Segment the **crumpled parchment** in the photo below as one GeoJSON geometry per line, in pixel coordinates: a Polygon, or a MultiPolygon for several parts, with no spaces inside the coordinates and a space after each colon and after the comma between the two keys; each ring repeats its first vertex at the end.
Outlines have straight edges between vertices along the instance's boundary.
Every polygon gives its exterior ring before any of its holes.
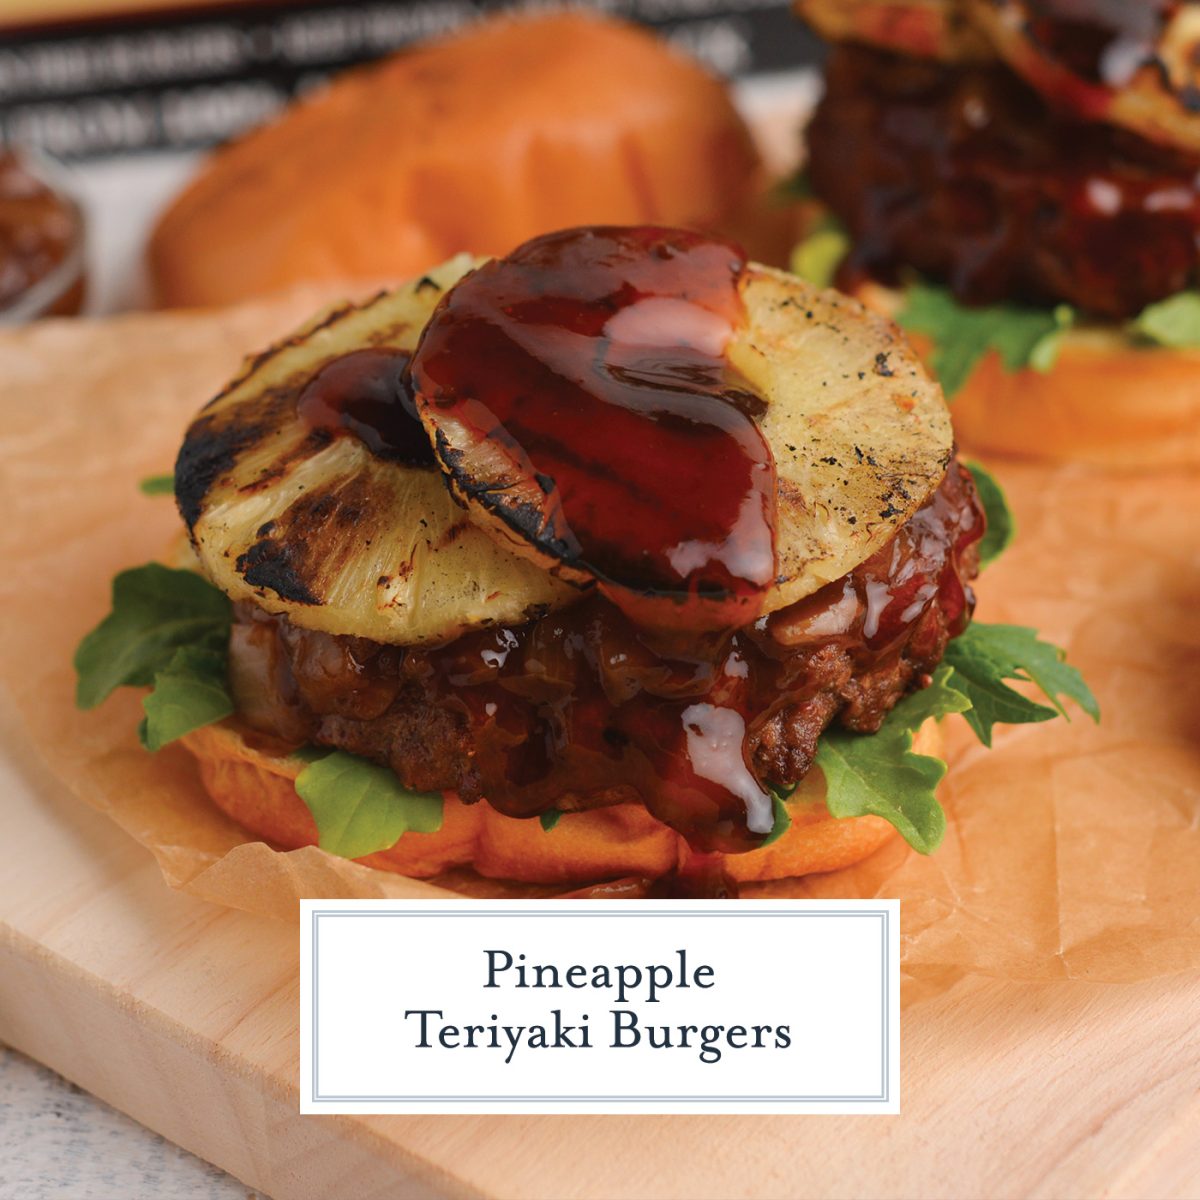
{"type": "MultiPolygon", "coordinates": [[[[753,888],[750,895],[901,898],[904,965],[912,996],[937,992],[968,972],[1028,981],[1070,977],[1125,982],[1200,966],[1200,473],[1129,475],[1011,463],[990,463],[1008,490],[1020,525],[1017,544],[980,580],[980,618],[1036,626],[1082,669],[1104,708],[1099,728],[1074,709],[1071,720],[999,730],[991,752],[977,745],[958,717],[947,722],[951,770],[940,792],[950,819],[946,841],[935,855],[922,859],[897,840],[856,869],[753,888]]],[[[140,697],[124,692],[88,714],[74,709],[72,655],[80,638],[108,610],[110,579],[119,569],[158,557],[179,523],[169,498],[144,498],[137,480],[167,470],[193,411],[237,369],[241,355],[282,334],[330,297],[308,288],[277,300],[215,313],[137,315],[100,321],[58,321],[0,334],[0,592],[3,603],[0,680],[30,742],[82,800],[107,813],[154,854],[169,885],[232,907],[291,919],[299,897],[415,897],[448,895],[443,889],[343,861],[314,848],[284,853],[257,842],[208,803],[188,753],[174,746],[150,757],[136,742],[140,697]]],[[[495,884],[467,889],[497,895],[495,884]]]]}

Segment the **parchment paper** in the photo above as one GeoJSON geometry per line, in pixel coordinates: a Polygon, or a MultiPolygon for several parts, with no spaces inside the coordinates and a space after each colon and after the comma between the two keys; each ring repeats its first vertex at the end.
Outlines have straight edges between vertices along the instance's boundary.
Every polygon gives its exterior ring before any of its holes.
{"type": "MultiPolygon", "coordinates": [[[[903,960],[911,995],[936,992],[968,972],[1025,980],[1062,978],[1125,981],[1200,967],[1200,479],[1193,474],[1111,475],[1080,469],[993,462],[1018,513],[1020,540],[980,581],[980,618],[1038,626],[1044,636],[1066,647],[1100,698],[1105,718],[1098,729],[1076,711],[1071,721],[1000,730],[990,753],[974,744],[961,722],[948,726],[951,768],[941,794],[950,819],[947,840],[934,856],[922,859],[897,841],[852,871],[755,888],[758,895],[898,897],[903,901],[903,960]]],[[[0,335],[0,475],[0,681],[29,741],[81,799],[107,813],[154,854],[169,885],[218,903],[290,919],[299,896],[411,897],[447,894],[431,885],[364,868],[312,848],[284,854],[254,840],[207,802],[187,752],[174,747],[151,757],[138,747],[139,696],[126,692],[90,714],[74,710],[71,658],[79,638],[107,611],[111,577],[120,569],[159,556],[178,523],[170,499],[142,497],[135,486],[142,476],[169,470],[183,429],[195,410],[237,368],[240,356],[290,328],[331,296],[310,291],[222,313],[143,315],[92,322],[55,322],[0,335]]]]}

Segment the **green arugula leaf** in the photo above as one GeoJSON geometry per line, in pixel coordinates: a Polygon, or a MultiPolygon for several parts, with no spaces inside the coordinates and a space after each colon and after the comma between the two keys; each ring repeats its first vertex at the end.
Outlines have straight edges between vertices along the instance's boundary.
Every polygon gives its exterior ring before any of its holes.
{"type": "Polygon", "coordinates": [[[177,650],[166,667],[155,674],[153,691],[142,701],[146,716],[138,730],[143,746],[153,753],[192,730],[220,720],[234,712],[234,705],[226,684],[227,654],[197,646],[185,646],[177,650]]]}
{"type": "Polygon", "coordinates": [[[1059,696],[1071,698],[1094,720],[1099,721],[1099,705],[1077,669],[1066,664],[1064,651],[1038,639],[1035,629],[1010,625],[990,625],[972,622],[963,634],[949,641],[944,661],[954,668],[957,683],[971,700],[971,708],[964,715],[982,743],[990,747],[995,723],[1017,724],[1042,722],[1067,713],[1059,696]],[[1034,702],[1005,684],[1005,680],[1034,682],[1042,691],[1053,707],[1034,702]]]}
{"type": "Polygon", "coordinates": [[[945,833],[945,817],[934,791],[947,769],[940,759],[912,753],[912,736],[925,720],[968,710],[971,702],[960,689],[952,669],[943,665],[937,669],[929,686],[909,696],[896,705],[876,734],[861,735],[842,730],[826,730],[819,743],[816,761],[826,779],[826,807],[836,819],[871,814],[887,819],[918,852],[928,854],[938,847],[945,833]]]}
{"type": "Polygon", "coordinates": [[[74,662],[77,673],[76,703],[81,708],[93,708],[119,687],[152,685],[156,674],[167,669],[177,650],[184,646],[226,653],[232,616],[232,604],[221,592],[193,571],[172,569],[153,563],[119,573],[113,583],[112,612],[81,641],[74,662]]]}
{"type": "Polygon", "coordinates": [[[772,797],[774,818],[772,830],[758,848],[769,846],[783,836],[791,826],[791,819],[786,804],[787,797],[772,789],[772,797]]]}
{"type": "Polygon", "coordinates": [[[147,496],[174,495],[175,484],[173,475],[158,475],[147,477],[141,480],[138,485],[141,493],[147,496]]]}
{"type": "Polygon", "coordinates": [[[1008,304],[971,308],[960,305],[949,290],[921,281],[908,286],[904,307],[896,319],[904,328],[928,336],[935,344],[930,362],[948,400],[959,392],[985,354],[994,349],[1009,372],[1029,368],[1042,372],[1050,370],[1056,359],[1062,333],[1074,323],[1074,310],[1062,304],[1053,310],[1027,309],[1008,304]]]}
{"type": "Polygon", "coordinates": [[[296,791],[309,809],[318,827],[318,846],[332,854],[352,859],[390,848],[407,831],[430,833],[441,828],[443,817],[443,796],[407,790],[391,770],[342,751],[335,751],[307,765],[295,781],[296,791]]]}
{"type": "Polygon", "coordinates": [[[896,747],[889,738],[880,743],[878,734],[859,738],[839,730],[821,741],[816,760],[825,776],[831,802],[826,803],[833,817],[842,818],[872,814],[888,820],[914,849],[923,854],[932,853],[940,844],[945,834],[945,816],[934,791],[947,770],[944,761],[911,753],[911,734],[906,734],[909,746],[896,747]]]}
{"type": "Polygon", "coordinates": [[[825,216],[816,224],[811,233],[794,248],[791,255],[790,266],[792,273],[816,287],[823,288],[831,286],[839,266],[851,247],[851,239],[841,223],[834,216],[825,216]]]}
{"type": "Polygon", "coordinates": [[[551,831],[558,823],[563,813],[557,810],[551,810],[541,814],[539,818],[542,829],[547,832],[551,831]]]}
{"type": "Polygon", "coordinates": [[[792,174],[774,185],[772,190],[775,198],[780,201],[800,201],[813,199],[814,195],[806,167],[801,167],[792,174]]]}
{"type": "Polygon", "coordinates": [[[985,566],[1000,556],[1012,542],[1016,531],[1014,518],[1002,489],[992,475],[977,463],[968,463],[967,467],[971,474],[986,517],[986,530],[979,544],[980,564],[985,566]]]}
{"type": "Polygon", "coordinates": [[[929,719],[939,720],[948,715],[967,712],[970,707],[969,697],[961,685],[961,681],[951,667],[943,663],[934,672],[929,685],[904,697],[893,709],[884,722],[884,726],[892,736],[896,729],[914,733],[929,719]]]}
{"type": "Polygon", "coordinates": [[[1182,292],[1147,307],[1129,325],[1130,332],[1135,336],[1164,347],[1181,349],[1200,347],[1200,291],[1191,290],[1182,292]]]}

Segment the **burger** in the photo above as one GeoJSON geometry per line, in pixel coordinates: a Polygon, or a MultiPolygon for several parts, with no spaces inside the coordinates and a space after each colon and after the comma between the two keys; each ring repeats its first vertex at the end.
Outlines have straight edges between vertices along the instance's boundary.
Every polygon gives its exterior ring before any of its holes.
{"type": "Polygon", "coordinates": [[[284,848],[313,844],[379,868],[429,878],[464,869],[507,880],[563,886],[630,878],[706,888],[835,869],[862,859],[898,831],[920,852],[934,850],[944,831],[937,717],[962,711],[986,743],[996,722],[1049,720],[1071,696],[1095,716],[1095,701],[1062,654],[1022,627],[972,624],[977,569],[1002,549],[1010,523],[994,481],[959,464],[941,393],[895,326],[847,297],[751,262],[729,241],[675,228],[606,226],[551,232],[491,261],[459,257],[363,304],[337,306],[253,359],[190,423],[169,481],[190,545],[187,565],[150,564],[117,576],[111,613],[78,649],[79,703],[90,707],[120,685],[149,686],[141,739],[151,751],[177,740],[193,755],[212,801],[253,834],[284,848]],[[1006,679],[1039,686],[1051,703],[1035,702],[1006,679]]]}
{"type": "Polygon", "coordinates": [[[1200,4],[1158,0],[796,0],[801,15],[835,43],[825,72],[825,91],[809,128],[806,179],[820,211],[798,256],[899,321],[917,340],[953,403],[956,429],[963,444],[981,451],[1129,466],[1194,466],[1200,458],[1200,306],[1200,55],[1200,4]]]}
{"type": "Polygon", "coordinates": [[[305,282],[406,279],[468,246],[480,254],[498,254],[547,229],[598,222],[675,224],[717,230],[745,240],[757,256],[785,262],[792,230],[787,212],[766,202],[769,180],[752,135],[723,82],[647,29],[594,12],[578,10],[494,13],[372,63],[342,73],[212,154],[160,217],[147,245],[147,266],[157,300],[163,307],[224,305],[305,282]]]}

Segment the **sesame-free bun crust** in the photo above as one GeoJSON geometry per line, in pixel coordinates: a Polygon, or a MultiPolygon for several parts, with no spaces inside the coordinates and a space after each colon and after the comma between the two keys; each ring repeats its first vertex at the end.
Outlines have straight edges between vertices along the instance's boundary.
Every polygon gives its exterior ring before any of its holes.
{"type": "MultiPolygon", "coordinates": [[[[1116,328],[1085,327],[1064,333],[1056,361],[1047,373],[1030,369],[1008,372],[996,352],[987,353],[949,405],[958,447],[969,453],[1050,461],[1081,462],[1109,468],[1142,470],[1200,467],[1200,351],[1135,345],[1116,328]]],[[[865,305],[887,316],[894,316],[902,301],[896,291],[873,283],[860,286],[854,293],[865,305]]],[[[921,334],[909,334],[910,343],[927,359],[931,345],[921,334]]]]}
{"type": "MultiPolygon", "coordinates": [[[[554,828],[546,832],[538,821],[507,818],[485,802],[468,806],[447,795],[442,829],[432,834],[406,833],[391,849],[360,859],[367,866],[424,879],[458,867],[469,867],[486,877],[518,882],[572,886],[631,876],[660,877],[685,864],[690,851],[681,835],[654,819],[639,803],[564,814],[554,828]]],[[[219,808],[252,833],[287,850],[317,844],[317,826],[293,785],[304,763],[251,741],[234,719],[193,731],[182,740],[197,761],[205,788],[219,808]]],[[[787,803],[792,826],[770,846],[743,854],[722,856],[724,870],[738,882],[754,882],[838,870],[863,860],[895,835],[893,826],[874,816],[836,820],[824,808],[824,780],[814,769],[787,803]]],[[[941,734],[935,721],[927,721],[913,738],[915,752],[940,756],[941,734]]]]}
{"type": "Polygon", "coordinates": [[[644,29],[582,12],[496,18],[347,74],[289,106],[280,116],[216,152],[162,217],[150,243],[148,260],[162,306],[220,305],[303,281],[407,278],[456,253],[502,254],[539,232],[583,224],[657,224],[739,231],[765,182],[752,138],[722,83],[644,29]]]}
{"type": "Polygon", "coordinates": [[[1134,469],[1200,467],[1200,351],[1136,347],[1117,334],[1083,330],[1066,336],[1053,368],[1044,374],[1029,369],[1009,373],[994,352],[987,355],[950,406],[959,446],[983,454],[1083,462],[1105,467],[1134,469]]]}

